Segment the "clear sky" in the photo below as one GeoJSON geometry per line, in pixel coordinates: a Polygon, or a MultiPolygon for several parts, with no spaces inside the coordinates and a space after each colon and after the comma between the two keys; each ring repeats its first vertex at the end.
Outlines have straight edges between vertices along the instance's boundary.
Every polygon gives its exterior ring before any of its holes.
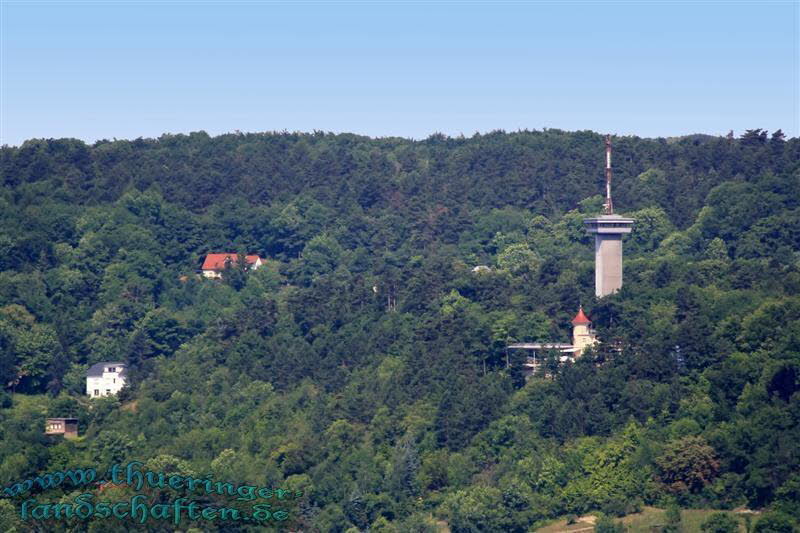
{"type": "Polygon", "coordinates": [[[478,131],[554,128],[656,137],[698,133],[720,134],[752,128],[783,129],[789,136],[800,136],[798,61],[800,13],[797,0],[746,2],[386,2],[45,2],[0,0],[1,64],[0,144],[18,145],[28,138],[73,137],[87,140],[146,137],[203,130],[213,135],[234,131],[327,131],[424,138],[435,132],[470,135],[478,131]]]}

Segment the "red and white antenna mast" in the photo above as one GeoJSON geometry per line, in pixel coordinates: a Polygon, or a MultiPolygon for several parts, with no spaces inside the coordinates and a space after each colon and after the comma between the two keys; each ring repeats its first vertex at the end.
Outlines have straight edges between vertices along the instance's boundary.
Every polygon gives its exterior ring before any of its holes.
{"type": "Polygon", "coordinates": [[[604,205],[604,213],[609,215],[613,213],[613,207],[611,195],[611,181],[612,177],[611,160],[612,147],[611,142],[610,133],[606,138],[605,144],[606,148],[606,167],[605,171],[606,183],[606,201],[604,205]]]}

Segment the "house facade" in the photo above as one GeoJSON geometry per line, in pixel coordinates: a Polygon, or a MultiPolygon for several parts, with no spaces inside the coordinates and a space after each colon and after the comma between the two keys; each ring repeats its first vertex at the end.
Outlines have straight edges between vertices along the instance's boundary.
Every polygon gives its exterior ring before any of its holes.
{"type": "Polygon", "coordinates": [[[66,438],[76,438],[78,435],[78,419],[74,418],[47,418],[45,425],[45,435],[62,435],[66,438]]]}
{"type": "MultiPolygon", "coordinates": [[[[234,266],[238,260],[236,253],[218,253],[216,254],[208,254],[205,259],[201,268],[202,275],[206,278],[212,279],[221,278],[223,272],[227,266],[234,266]]],[[[261,258],[257,255],[248,255],[244,258],[249,270],[257,270],[263,263],[261,258]]]]}
{"type": "Polygon", "coordinates": [[[115,395],[119,392],[126,383],[127,365],[121,362],[102,362],[94,365],[87,371],[86,386],[86,392],[89,397],[94,398],[115,395]]]}

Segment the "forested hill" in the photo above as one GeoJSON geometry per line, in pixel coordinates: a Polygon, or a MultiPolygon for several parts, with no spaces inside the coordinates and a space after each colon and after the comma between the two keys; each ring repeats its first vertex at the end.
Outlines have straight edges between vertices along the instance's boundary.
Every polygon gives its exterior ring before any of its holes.
{"type": "MultiPolygon", "coordinates": [[[[800,160],[800,140],[751,129],[739,138],[698,135],[672,139],[612,138],[615,210],[637,220],[626,241],[623,291],[599,301],[594,298],[593,243],[581,221],[602,208],[604,139],[599,133],[546,130],[452,138],[437,134],[421,141],[314,133],[233,134],[211,137],[203,132],[129,141],[34,140],[0,150],[3,183],[0,212],[0,485],[63,468],[141,461],[154,470],[187,473],[211,472],[217,479],[303,491],[292,510],[292,524],[306,531],[433,531],[446,522],[453,531],[524,531],[555,516],[598,510],[618,516],[645,504],[732,508],[743,504],[764,511],[762,531],[788,531],[800,521],[800,160]],[[554,379],[522,379],[520,355],[504,348],[511,341],[570,341],[569,321],[582,303],[604,342],[573,365],[548,364],[554,379]],[[85,396],[85,370],[100,360],[131,364],[132,386],[116,398],[89,401],[85,396]],[[266,267],[252,272],[230,269],[219,282],[196,276],[205,253],[244,252],[267,258],[266,267]],[[45,416],[79,417],[81,438],[64,442],[42,434],[45,416]]],[[[0,530],[13,528],[19,500],[0,501],[0,530]]],[[[90,531],[142,530],[136,523],[92,522],[90,531]]],[[[249,525],[202,521],[202,530],[256,531],[249,525]]],[[[53,521],[45,531],[82,530],[85,525],[53,521]]],[[[129,487],[109,489],[122,499],[129,487]]]]}

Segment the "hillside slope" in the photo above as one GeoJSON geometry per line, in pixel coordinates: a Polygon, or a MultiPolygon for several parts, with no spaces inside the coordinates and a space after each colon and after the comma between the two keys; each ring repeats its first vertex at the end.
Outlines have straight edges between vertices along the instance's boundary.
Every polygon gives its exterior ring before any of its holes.
{"type": "MultiPolygon", "coordinates": [[[[271,133],[210,137],[204,133],[127,141],[34,140],[0,150],[3,186],[0,201],[0,383],[0,485],[50,471],[142,461],[148,469],[293,490],[289,522],[304,530],[435,531],[437,519],[458,531],[523,531],[546,519],[598,510],[619,516],[643,504],[766,508],[765,517],[790,522],[800,520],[800,139],[754,130],[737,139],[697,136],[675,139],[614,138],[614,206],[637,221],[625,244],[625,284],[621,292],[600,301],[594,299],[593,246],[581,220],[600,211],[603,176],[603,137],[597,133],[545,130],[416,141],[348,135],[271,133]],[[549,365],[556,379],[537,378],[525,385],[519,356],[504,350],[509,341],[568,340],[570,318],[582,303],[604,343],[571,366],[549,365]],[[133,384],[118,399],[84,399],[86,368],[97,361],[129,362],[133,384]],[[206,252],[245,252],[267,258],[266,267],[253,272],[228,271],[220,282],[195,275],[206,252]],[[42,435],[45,416],[78,416],[82,439],[64,442],[42,435]]],[[[203,530],[256,531],[247,523],[193,522],[203,530]]],[[[140,530],[136,523],[94,521],[90,531],[140,530]]],[[[167,488],[147,493],[163,501],[184,493],[167,488]]],[[[126,486],[109,489],[118,500],[136,493],[126,486]]],[[[84,527],[51,520],[48,531],[84,527]]],[[[0,506],[0,526],[16,518],[0,506]]],[[[50,490],[39,499],[55,502],[62,493],[50,490]]],[[[153,523],[150,531],[172,531],[170,524],[153,523]]],[[[67,486],[68,499],[82,491],[67,486]]]]}

